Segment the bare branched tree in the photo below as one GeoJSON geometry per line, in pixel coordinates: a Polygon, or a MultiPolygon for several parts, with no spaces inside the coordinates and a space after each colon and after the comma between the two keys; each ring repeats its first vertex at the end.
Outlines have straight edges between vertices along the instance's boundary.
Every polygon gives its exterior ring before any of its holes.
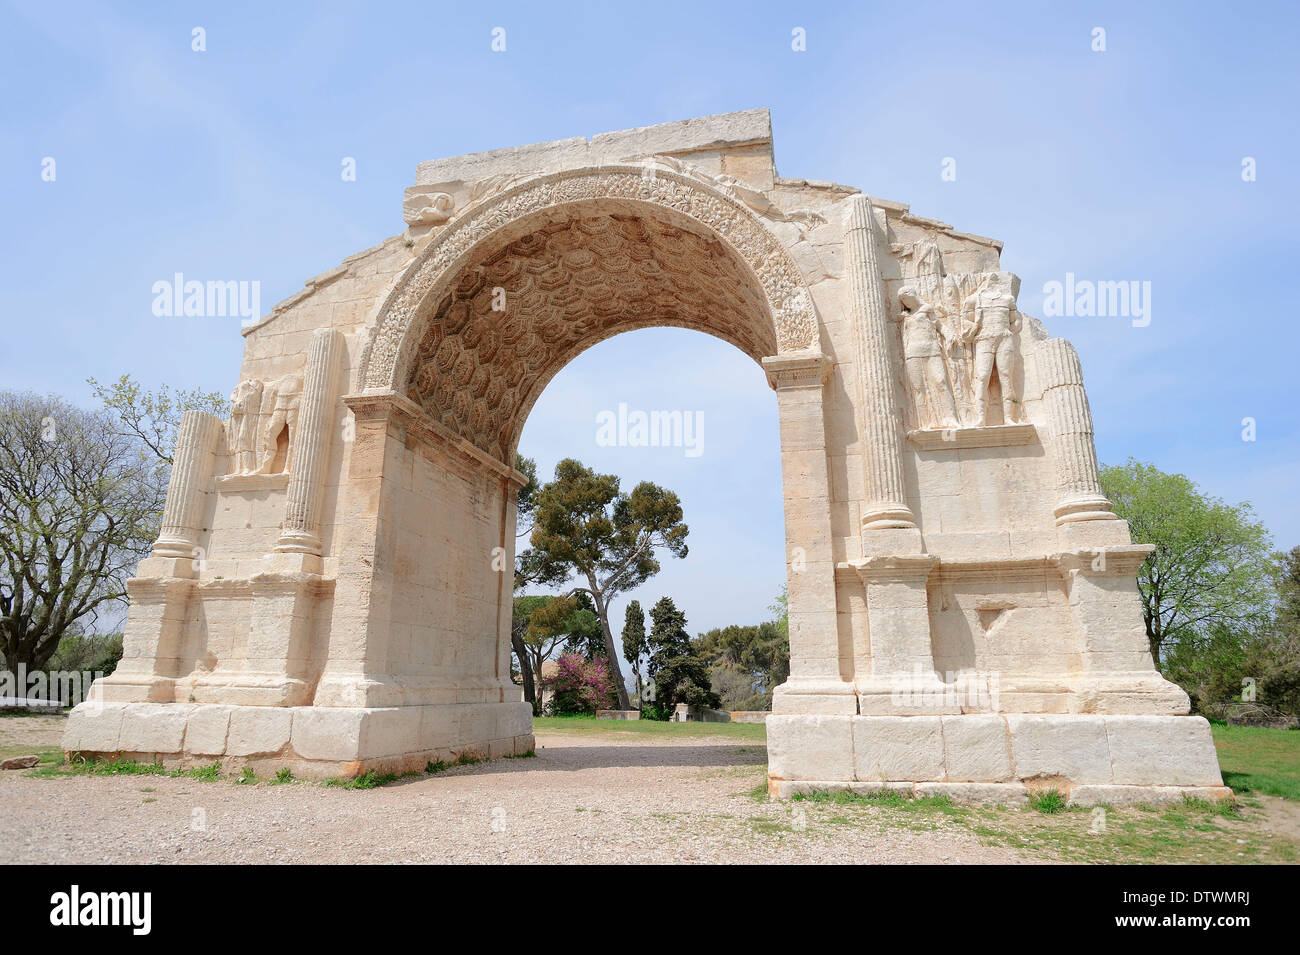
{"type": "Polygon", "coordinates": [[[167,467],[142,451],[139,437],[126,434],[113,414],[83,410],[55,397],[0,392],[0,646],[9,667],[45,668],[65,633],[91,629],[100,610],[125,597],[125,582],[155,538],[166,489],[167,467]]]}

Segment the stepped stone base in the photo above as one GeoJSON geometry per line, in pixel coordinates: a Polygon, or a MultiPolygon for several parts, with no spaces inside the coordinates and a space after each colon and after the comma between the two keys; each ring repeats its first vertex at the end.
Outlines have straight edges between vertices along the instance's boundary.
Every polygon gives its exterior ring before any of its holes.
{"type": "Polygon", "coordinates": [[[530,705],[523,703],[440,705],[381,708],[290,707],[165,703],[90,703],[80,705],[70,715],[62,746],[68,754],[96,758],[120,757],[181,767],[221,761],[225,770],[250,767],[272,771],[288,767],[298,778],[351,778],[369,771],[397,773],[422,770],[428,762],[451,762],[463,754],[487,759],[521,754],[534,748],[530,705]]]}
{"type": "Polygon", "coordinates": [[[846,790],[867,793],[895,790],[911,795],[943,794],[962,802],[1015,804],[1036,790],[1057,789],[1079,805],[1158,803],[1189,797],[1227,799],[1232,792],[1223,785],[1208,721],[1192,716],[994,714],[899,716],[775,715],[768,718],[769,792],[778,799],[819,790],[846,790]]]}

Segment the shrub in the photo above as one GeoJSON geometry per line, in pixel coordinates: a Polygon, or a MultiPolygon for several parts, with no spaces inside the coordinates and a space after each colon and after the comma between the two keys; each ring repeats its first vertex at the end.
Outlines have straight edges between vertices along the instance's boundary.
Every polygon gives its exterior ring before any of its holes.
{"type": "Polygon", "coordinates": [[[589,660],[577,653],[566,653],[557,660],[557,669],[554,675],[543,679],[543,688],[553,693],[548,707],[553,715],[594,715],[596,710],[613,706],[616,698],[614,685],[606,660],[598,657],[589,660]]]}

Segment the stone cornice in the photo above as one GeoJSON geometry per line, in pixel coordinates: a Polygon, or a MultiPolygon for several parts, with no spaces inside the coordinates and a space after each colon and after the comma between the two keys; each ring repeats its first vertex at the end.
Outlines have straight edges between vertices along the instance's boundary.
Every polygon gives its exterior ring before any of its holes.
{"type": "Polygon", "coordinates": [[[513,467],[508,466],[451,431],[428,415],[418,404],[403,396],[390,392],[378,391],[344,396],[343,401],[359,420],[393,419],[403,426],[408,433],[442,447],[467,459],[472,463],[485,467],[520,489],[528,483],[527,477],[513,467]]]}

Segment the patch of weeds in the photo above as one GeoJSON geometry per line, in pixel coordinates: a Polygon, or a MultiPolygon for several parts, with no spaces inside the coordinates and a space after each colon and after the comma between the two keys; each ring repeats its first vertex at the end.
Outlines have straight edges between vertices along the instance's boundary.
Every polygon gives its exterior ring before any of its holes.
{"type": "Polygon", "coordinates": [[[457,754],[453,765],[462,766],[474,765],[485,761],[484,757],[472,751],[467,751],[457,754]]]}
{"type": "Polygon", "coordinates": [[[277,770],[274,775],[268,782],[269,785],[279,785],[293,782],[294,778],[291,770],[287,766],[277,770]]]}
{"type": "Polygon", "coordinates": [[[448,769],[448,764],[444,761],[440,759],[436,761],[429,761],[426,765],[424,772],[429,775],[441,773],[448,769]]]}
{"type": "Polygon", "coordinates": [[[169,771],[159,763],[140,764],[134,760],[117,758],[103,761],[82,760],[72,764],[71,772],[98,775],[115,776],[122,775],[168,775],[169,771]]]}
{"type": "Polygon", "coordinates": [[[871,806],[920,813],[938,812],[947,815],[959,815],[961,811],[948,796],[942,794],[913,796],[904,791],[893,789],[887,789],[877,792],[864,793],[847,790],[819,790],[809,793],[795,794],[791,800],[836,805],[852,805],[871,806]]]}
{"type": "Polygon", "coordinates": [[[536,758],[537,754],[534,749],[530,749],[523,753],[515,754],[508,754],[503,758],[510,759],[517,759],[536,758]]]}
{"type": "Polygon", "coordinates": [[[744,794],[748,798],[758,802],[765,802],[769,801],[769,796],[768,783],[765,781],[758,784],[744,794]]]}
{"type": "Polygon", "coordinates": [[[1053,788],[1030,793],[1029,798],[1029,806],[1042,814],[1054,814],[1064,811],[1067,807],[1066,796],[1053,788]]]}
{"type": "Polygon", "coordinates": [[[865,804],[872,801],[867,794],[859,793],[844,789],[818,790],[796,793],[791,796],[791,801],[804,802],[810,802],[820,804],[865,804]]]}
{"type": "Polygon", "coordinates": [[[208,765],[187,769],[178,769],[171,771],[168,775],[175,777],[187,777],[201,781],[210,782],[220,780],[221,764],[218,760],[208,765]]]}
{"type": "Polygon", "coordinates": [[[156,797],[146,797],[143,801],[143,803],[153,803],[157,801],[156,797]]]}
{"type": "Polygon", "coordinates": [[[1241,819],[1241,812],[1236,799],[1232,798],[1220,800],[1210,800],[1198,797],[1184,795],[1183,800],[1184,806],[1189,809],[1195,809],[1206,812],[1214,816],[1229,819],[1237,820],[1241,819]]]}
{"type": "Polygon", "coordinates": [[[250,767],[244,767],[235,781],[238,784],[244,785],[257,783],[257,777],[255,771],[250,767]]]}
{"type": "Polygon", "coordinates": [[[346,780],[336,778],[327,780],[324,785],[352,790],[377,788],[402,779],[421,775],[415,771],[401,774],[391,773],[379,773],[372,769],[354,778],[346,780]]]}

